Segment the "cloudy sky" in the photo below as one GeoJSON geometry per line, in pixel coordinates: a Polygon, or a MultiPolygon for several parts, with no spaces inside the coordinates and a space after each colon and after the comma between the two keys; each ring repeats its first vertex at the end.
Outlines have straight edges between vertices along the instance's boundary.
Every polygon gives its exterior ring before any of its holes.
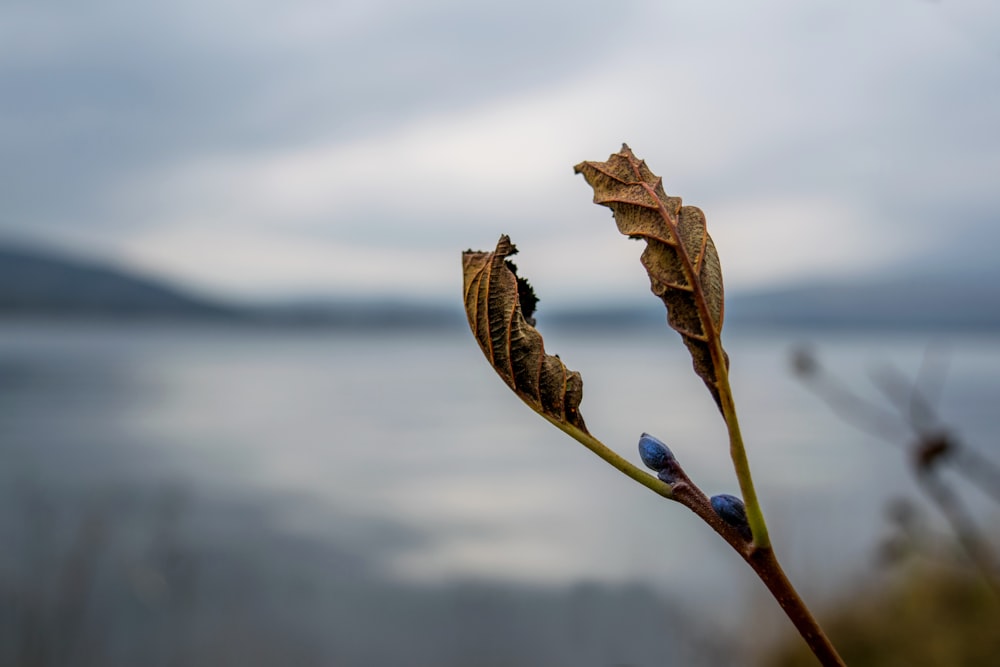
{"type": "Polygon", "coordinates": [[[131,266],[191,287],[234,298],[355,294],[443,299],[460,291],[460,250],[491,247],[502,231],[522,248],[518,263],[545,299],[609,298],[647,284],[636,258],[641,247],[618,236],[608,210],[591,205],[591,191],[571,167],[583,159],[604,160],[625,141],[664,178],[666,190],[705,210],[731,289],[874,274],[990,269],[1000,240],[1000,4],[992,0],[669,2],[664,0],[475,2],[188,0],[160,3],[91,0],[87,3],[7,2],[0,9],[0,238],[45,244],[131,266]]]}

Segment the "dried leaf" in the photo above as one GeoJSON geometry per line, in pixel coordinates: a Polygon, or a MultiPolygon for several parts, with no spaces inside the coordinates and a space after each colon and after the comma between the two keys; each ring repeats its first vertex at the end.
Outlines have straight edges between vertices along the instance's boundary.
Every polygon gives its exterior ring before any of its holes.
{"type": "Polygon", "coordinates": [[[485,355],[498,374],[524,402],[551,421],[588,433],[578,407],[582,399],[582,378],[578,372],[568,370],[558,357],[545,354],[542,337],[534,327],[533,314],[538,300],[526,279],[517,276],[515,265],[507,259],[517,251],[507,235],[500,237],[494,252],[466,251],[462,255],[463,267],[465,308],[471,329],[485,355]]]}
{"type": "Polygon", "coordinates": [[[683,205],[680,198],[665,195],[661,178],[654,175],[632,152],[626,144],[620,152],[611,156],[607,162],[583,162],[574,168],[594,188],[594,202],[612,209],[619,231],[631,238],[642,238],[648,243],[640,259],[649,276],[653,293],[662,299],[668,310],[668,324],[681,334],[692,356],[695,370],[703,380],[721,409],[718,368],[720,363],[728,367],[728,359],[721,347],[720,338],[723,323],[724,301],[721,267],[715,247],[707,231],[705,217],[699,208],[683,205]]]}

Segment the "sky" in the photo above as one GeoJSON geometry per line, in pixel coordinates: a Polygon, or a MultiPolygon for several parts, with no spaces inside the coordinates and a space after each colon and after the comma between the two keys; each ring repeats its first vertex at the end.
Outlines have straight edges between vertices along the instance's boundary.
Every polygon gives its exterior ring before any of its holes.
{"type": "Polygon", "coordinates": [[[582,160],[604,160],[625,142],[663,178],[666,191],[705,211],[730,291],[890,274],[909,275],[991,271],[1000,238],[1000,7],[994,0],[675,2],[662,0],[503,2],[369,0],[353,2],[191,0],[158,3],[91,0],[87,3],[6,1],[0,11],[0,239],[48,246],[132,268],[224,298],[353,297],[451,300],[461,292],[460,251],[492,248],[503,232],[521,248],[517,263],[543,299],[573,303],[645,293],[649,284],[637,259],[642,247],[617,234],[609,210],[591,204],[592,191],[571,167],[582,160]]]}

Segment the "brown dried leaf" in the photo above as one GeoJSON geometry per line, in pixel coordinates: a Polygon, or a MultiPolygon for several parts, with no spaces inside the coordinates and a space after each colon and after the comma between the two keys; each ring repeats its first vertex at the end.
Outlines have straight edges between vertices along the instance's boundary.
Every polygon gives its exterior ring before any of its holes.
{"type": "Polygon", "coordinates": [[[588,433],[578,407],[582,399],[582,378],[578,372],[568,370],[558,357],[545,354],[542,337],[534,327],[533,315],[537,299],[527,281],[516,274],[516,266],[506,258],[517,252],[507,235],[502,235],[494,252],[466,251],[462,255],[464,284],[465,309],[471,329],[485,355],[498,374],[525,403],[552,421],[588,433]]]}
{"type": "Polygon", "coordinates": [[[680,198],[665,195],[661,178],[654,175],[632,152],[626,144],[605,162],[582,162],[574,168],[594,188],[594,202],[612,209],[619,231],[631,238],[642,238],[648,243],[640,259],[649,276],[653,293],[660,297],[668,309],[668,324],[680,333],[692,356],[695,370],[703,380],[721,409],[718,368],[720,363],[728,367],[728,361],[720,341],[724,309],[724,294],[720,262],[713,241],[707,232],[705,217],[699,208],[683,205],[680,198]]]}

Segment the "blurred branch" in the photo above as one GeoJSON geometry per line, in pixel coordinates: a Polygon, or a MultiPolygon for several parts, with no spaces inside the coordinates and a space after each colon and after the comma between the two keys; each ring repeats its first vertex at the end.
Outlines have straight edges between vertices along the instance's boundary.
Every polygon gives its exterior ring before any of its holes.
{"type": "Polygon", "coordinates": [[[792,355],[792,366],[794,374],[828,406],[838,417],[862,431],[884,440],[893,445],[898,445],[902,433],[897,415],[863,398],[834,376],[825,372],[812,352],[805,348],[797,348],[792,355]]]}
{"type": "Polygon", "coordinates": [[[961,447],[951,453],[951,462],[965,477],[997,502],[1000,503],[1000,466],[987,459],[974,450],[965,447],[961,447]]]}
{"type": "Polygon", "coordinates": [[[873,384],[895,405],[919,440],[910,447],[916,457],[915,465],[933,467],[938,463],[946,461],[988,496],[1000,503],[1000,468],[976,452],[964,446],[942,426],[934,408],[917,385],[909,382],[898,369],[887,364],[879,371],[872,374],[873,384]]]}
{"type": "MultiPolygon", "coordinates": [[[[826,371],[809,350],[801,348],[794,351],[792,361],[794,373],[840,417],[858,428],[896,445],[901,441],[890,434],[906,425],[916,437],[907,448],[911,458],[911,469],[920,488],[937,506],[950,525],[960,546],[994,592],[1000,597],[1000,566],[992,548],[973,520],[970,512],[961,498],[940,475],[940,463],[946,462],[993,499],[1000,502],[1000,469],[977,453],[959,445],[951,434],[942,427],[932,403],[917,381],[911,383],[899,370],[888,364],[870,374],[872,382],[897,412],[892,412],[859,396],[838,379],[826,371]]],[[[932,387],[935,400],[942,384],[931,380],[944,374],[944,366],[939,366],[935,375],[928,354],[917,377],[932,387]]]]}
{"type": "Polygon", "coordinates": [[[955,492],[931,469],[923,471],[918,469],[917,478],[921,486],[937,505],[951,525],[958,541],[974,565],[978,568],[987,584],[1000,596],[1000,582],[997,577],[1000,572],[995,555],[988,542],[981,534],[967,509],[955,492]]]}

